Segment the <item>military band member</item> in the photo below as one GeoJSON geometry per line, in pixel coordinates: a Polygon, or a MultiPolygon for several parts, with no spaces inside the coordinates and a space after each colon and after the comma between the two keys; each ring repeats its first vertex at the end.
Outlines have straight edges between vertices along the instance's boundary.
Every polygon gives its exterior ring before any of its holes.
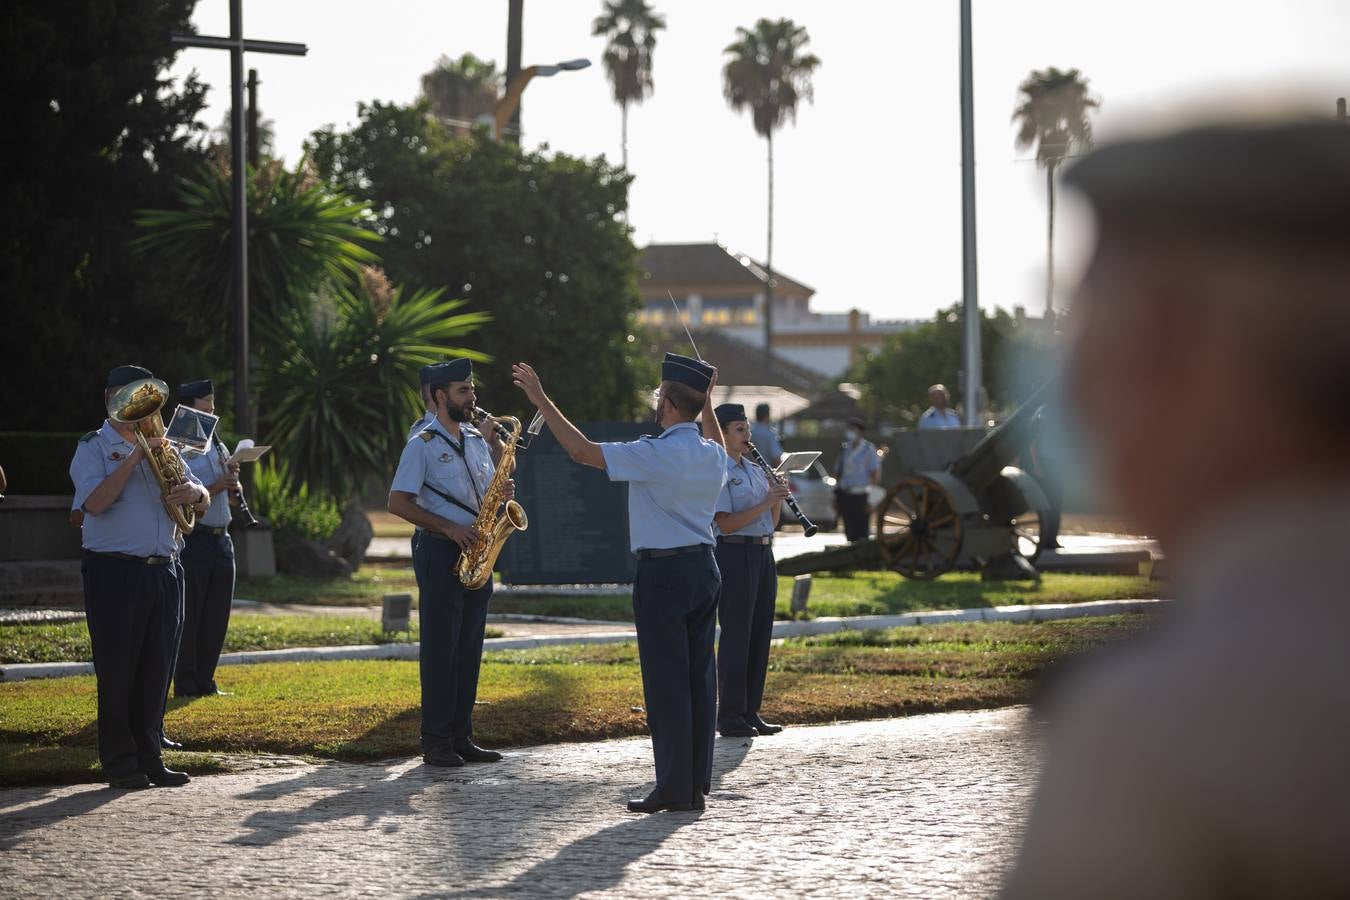
{"type": "Polygon", "coordinates": [[[502,754],[477,746],[472,738],[472,714],[477,690],[488,605],[493,587],[491,579],[479,590],[467,590],[455,574],[460,552],[472,542],[472,526],[503,447],[495,428],[487,436],[470,424],[477,401],[469,359],[459,359],[433,366],[428,390],[437,416],[410,439],[401,456],[389,493],[388,511],[417,526],[412,541],[413,563],[419,589],[421,713],[421,740],[424,762],[430,766],[458,767],[467,762],[495,762],[502,754]]]}
{"type": "Polygon", "coordinates": [[[716,696],[714,644],[717,592],[721,581],[713,551],[712,523],[714,508],[725,476],[726,452],[707,397],[715,380],[715,369],[701,361],[668,353],[664,361],[656,412],[657,422],[665,429],[661,435],[623,443],[594,443],[576,428],[547,396],[535,371],[525,362],[513,367],[513,377],[574,461],[607,471],[610,480],[628,482],[630,544],[638,560],[633,599],[646,710],[654,749],[656,787],[645,799],[628,801],[629,811],[648,813],[669,809],[702,809],[710,788],[716,696]],[[702,412],[702,435],[697,420],[702,412]]]}
{"type": "Polygon", "coordinates": [[[723,431],[727,453],[727,480],[716,503],[715,524],[718,532],[716,558],[723,582],[717,612],[721,628],[717,658],[719,697],[717,728],[725,738],[775,734],[783,727],[765,722],[758,714],[764,691],[777,593],[777,575],[772,543],[784,500],[790,493],[785,484],[770,479],[746,451],[751,435],[743,405],[729,403],[718,406],[714,412],[723,431]]]}
{"type": "MultiPolygon", "coordinates": [[[[204,484],[211,495],[210,508],[197,521],[192,533],[185,538],[181,561],[186,575],[183,628],[174,675],[174,693],[178,697],[222,694],[213,678],[227,633],[235,582],[235,554],[228,528],[231,520],[231,491],[238,487],[238,464],[226,464],[217,437],[213,436],[204,452],[184,451],[183,457],[192,474],[204,484]]],[[[215,413],[213,384],[209,379],[179,385],[179,402],[210,415],[215,413]]]]}
{"type": "MultiPolygon", "coordinates": [[[[134,435],[135,425],[106,420],[101,428],[81,438],[70,467],[76,505],[84,514],[82,529],[85,606],[97,681],[99,761],[113,788],[181,785],[190,780],[186,774],[164,768],[161,751],[164,700],[169,684],[181,603],[180,571],[176,563],[181,544],[180,533],[165,509],[161,489],[134,435]]],[[[174,504],[192,504],[198,515],[206,513],[210,494],[190,472],[187,481],[173,489],[166,499],[174,504]]],[[[153,375],[138,366],[118,366],[108,376],[105,403],[117,388],[153,375]]]]}
{"type": "Polygon", "coordinates": [[[864,438],[865,422],[859,418],[850,418],[845,433],[845,440],[836,464],[835,473],[837,481],[835,491],[837,509],[844,526],[847,540],[851,542],[866,540],[870,532],[868,517],[869,508],[868,487],[879,483],[881,466],[876,446],[864,438]]]}
{"type": "Polygon", "coordinates": [[[425,409],[424,415],[410,426],[408,436],[409,440],[428,425],[434,422],[437,414],[435,404],[432,400],[430,388],[431,380],[438,371],[443,371],[444,363],[434,363],[422,367],[419,372],[420,393],[425,409]]]}

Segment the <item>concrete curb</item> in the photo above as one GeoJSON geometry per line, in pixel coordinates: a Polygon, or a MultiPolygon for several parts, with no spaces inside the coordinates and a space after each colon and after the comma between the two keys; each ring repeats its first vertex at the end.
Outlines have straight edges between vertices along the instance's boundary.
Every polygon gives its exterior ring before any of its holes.
{"type": "MultiPolygon", "coordinates": [[[[808,621],[775,622],[772,633],[775,639],[851,631],[954,622],[1030,622],[1160,611],[1173,601],[1156,599],[1098,601],[1068,604],[1027,605],[924,612],[894,615],[820,618],[808,621]]],[[[337,660],[414,660],[418,658],[418,643],[391,643],[379,645],[363,645],[243,652],[222,654],[220,665],[337,660]]],[[[532,649],[564,645],[614,643],[635,640],[635,631],[621,631],[552,635],[522,638],[497,638],[484,640],[484,651],[532,649]]],[[[8,664],[0,668],[0,681],[6,682],[93,674],[93,664],[89,662],[8,664]]]]}

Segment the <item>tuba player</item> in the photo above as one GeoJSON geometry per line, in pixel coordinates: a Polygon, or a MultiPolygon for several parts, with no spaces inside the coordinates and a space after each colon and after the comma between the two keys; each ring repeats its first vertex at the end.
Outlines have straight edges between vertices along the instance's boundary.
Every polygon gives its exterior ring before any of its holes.
{"type": "Polygon", "coordinates": [[[460,554],[472,542],[474,522],[504,446],[495,427],[486,436],[472,425],[477,400],[468,358],[433,365],[423,376],[436,416],[412,435],[403,451],[389,492],[388,511],[417,526],[412,541],[414,569],[419,589],[421,714],[421,740],[424,762],[430,766],[457,767],[467,762],[495,762],[502,754],[478,746],[472,739],[472,715],[477,689],[488,604],[492,591],[492,580],[477,590],[467,590],[455,573],[460,554]]]}
{"type": "MultiPolygon", "coordinates": [[[[177,561],[183,538],[163,504],[191,504],[200,517],[211,502],[206,488],[191,474],[165,497],[135,437],[135,425],[110,420],[81,438],[70,466],[75,508],[82,512],[83,576],[86,615],[96,673],[98,743],[101,766],[112,787],[126,789],[187,784],[189,776],[164,767],[161,749],[164,701],[168,689],[181,610],[182,573],[177,561]]],[[[105,404],[117,388],[154,376],[139,366],[118,366],[108,375],[105,404]]]]}

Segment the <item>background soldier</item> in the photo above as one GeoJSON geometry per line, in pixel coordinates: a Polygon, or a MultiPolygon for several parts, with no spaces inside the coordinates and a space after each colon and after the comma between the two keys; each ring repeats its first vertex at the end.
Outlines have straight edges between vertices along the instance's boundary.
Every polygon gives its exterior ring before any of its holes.
{"type": "MultiPolygon", "coordinates": [[[[222,694],[213,678],[227,633],[235,582],[235,553],[229,532],[231,493],[239,487],[238,464],[226,464],[218,436],[213,436],[205,452],[185,451],[184,458],[193,475],[204,484],[212,496],[210,507],[185,540],[181,561],[186,576],[183,626],[174,678],[174,694],[180,697],[222,694]]],[[[215,415],[214,392],[211,380],[202,380],[179,385],[178,400],[197,410],[215,415]]]]}
{"type": "Polygon", "coordinates": [[[649,813],[667,809],[702,809],[710,786],[716,697],[713,647],[716,621],[717,592],[721,581],[713,551],[712,518],[725,475],[726,455],[721,433],[707,399],[715,379],[715,369],[698,360],[666,353],[655,415],[664,433],[631,442],[598,444],[587,439],[548,398],[535,371],[525,362],[512,367],[514,380],[540,412],[557,439],[574,461],[605,470],[613,481],[629,481],[630,545],[638,560],[633,599],[646,709],[655,757],[656,787],[645,799],[628,801],[629,811],[649,813]],[[701,411],[705,438],[696,423],[701,411]]]}
{"type": "Polygon", "coordinates": [[[777,466],[783,456],[784,451],[776,431],[770,422],[771,410],[769,403],[761,403],[756,406],[755,414],[756,420],[750,429],[751,439],[756,447],[771,466],[777,466]]]}
{"type": "Polygon", "coordinates": [[[868,487],[879,483],[881,466],[876,447],[864,438],[865,423],[859,418],[850,418],[835,471],[837,481],[835,489],[836,505],[849,542],[865,540],[869,537],[868,513],[869,509],[868,487]]]}
{"type": "Polygon", "coordinates": [[[718,533],[716,555],[722,583],[717,609],[722,632],[718,643],[717,666],[719,692],[718,729],[725,738],[775,734],[783,727],[765,722],[758,714],[764,691],[777,592],[776,565],[772,548],[773,534],[779,520],[783,501],[791,493],[783,483],[769,480],[767,473],[747,455],[750,433],[743,405],[730,403],[718,406],[714,412],[723,431],[727,453],[727,479],[716,504],[715,520],[718,533]]]}
{"type": "Polygon", "coordinates": [[[478,683],[488,604],[494,586],[491,579],[480,589],[467,591],[455,572],[460,554],[472,541],[472,529],[483,495],[492,480],[503,445],[495,427],[488,438],[470,423],[477,403],[470,360],[458,359],[432,367],[429,389],[437,417],[410,439],[401,456],[389,493],[388,511],[417,526],[412,541],[413,562],[419,590],[420,647],[419,662],[422,706],[421,735],[424,763],[434,766],[455,767],[468,762],[495,762],[502,754],[481,748],[472,740],[472,715],[478,683]]]}
{"type": "Polygon", "coordinates": [[[445,363],[434,363],[422,367],[419,372],[420,393],[425,409],[424,415],[410,426],[408,438],[412,438],[425,427],[435,421],[437,413],[435,404],[431,397],[431,380],[437,372],[444,371],[445,363]]]}
{"type": "MultiPolygon", "coordinates": [[[[188,775],[164,768],[161,751],[164,700],[169,684],[182,598],[177,556],[182,541],[178,530],[166,510],[161,490],[134,436],[135,425],[106,420],[102,428],[81,438],[70,467],[76,506],[85,514],[82,527],[85,606],[97,681],[99,759],[113,788],[180,785],[188,782],[188,775]]],[[[193,505],[198,515],[206,512],[210,494],[189,472],[187,481],[168,494],[168,503],[193,505]]],[[[148,369],[121,365],[110,372],[105,393],[105,404],[117,388],[152,376],[148,369]]]]}

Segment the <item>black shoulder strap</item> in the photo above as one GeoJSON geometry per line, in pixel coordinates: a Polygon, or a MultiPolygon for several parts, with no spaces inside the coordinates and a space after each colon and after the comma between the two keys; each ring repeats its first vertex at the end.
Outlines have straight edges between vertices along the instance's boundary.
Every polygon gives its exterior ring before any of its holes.
{"type": "Polygon", "coordinates": [[[477,517],[479,511],[472,508],[445,492],[424,481],[423,487],[455,506],[477,517]]]}

